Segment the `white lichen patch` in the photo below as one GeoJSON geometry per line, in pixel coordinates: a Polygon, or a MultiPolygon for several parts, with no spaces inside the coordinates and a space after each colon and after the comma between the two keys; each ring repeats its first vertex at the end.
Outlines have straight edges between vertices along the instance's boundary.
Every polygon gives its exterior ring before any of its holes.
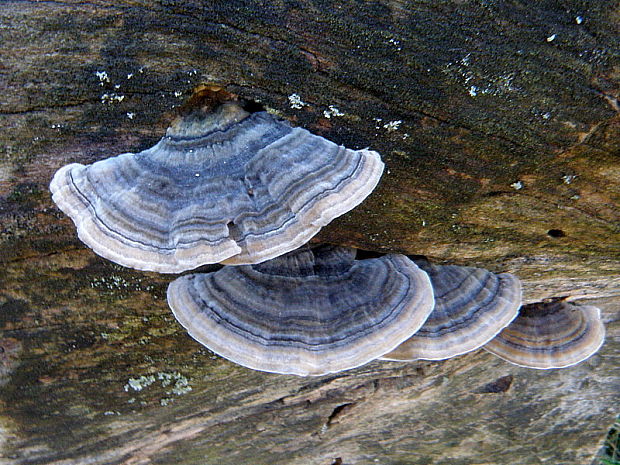
{"type": "Polygon", "coordinates": [[[465,84],[469,84],[475,77],[474,73],[469,69],[470,63],[471,53],[469,53],[464,56],[457,62],[450,62],[445,65],[443,70],[445,74],[452,75],[458,78],[458,80],[465,84]]]}
{"type": "Polygon", "coordinates": [[[524,186],[523,182],[521,181],[517,181],[513,183],[509,186],[516,190],[521,190],[524,186]]]}
{"type": "Polygon", "coordinates": [[[98,277],[91,280],[90,287],[94,289],[100,289],[110,291],[121,291],[125,290],[136,291],[143,291],[150,292],[154,290],[154,286],[149,284],[143,285],[143,278],[134,278],[129,281],[121,276],[114,274],[110,274],[110,275],[98,277]]]}
{"type": "Polygon", "coordinates": [[[111,275],[98,278],[94,278],[90,283],[91,288],[106,288],[109,290],[127,289],[131,285],[121,277],[119,276],[111,275]]]}
{"type": "MultiPolygon", "coordinates": [[[[375,117],[373,120],[375,123],[375,129],[383,129],[390,133],[398,130],[402,124],[402,120],[397,120],[389,121],[384,123],[382,118],[375,117]]],[[[404,134],[403,139],[409,138],[409,134],[404,134]]]]}
{"type": "Polygon", "coordinates": [[[120,276],[112,275],[105,276],[98,278],[94,278],[89,285],[93,288],[106,288],[109,290],[113,290],[126,289],[130,287],[130,284],[120,276]]]}
{"type": "Polygon", "coordinates": [[[536,117],[541,118],[545,120],[547,120],[551,119],[552,115],[552,113],[548,111],[533,108],[529,111],[536,117]]]}
{"type": "Polygon", "coordinates": [[[110,83],[110,80],[108,75],[106,71],[96,71],[95,74],[99,80],[100,82],[100,86],[103,86],[105,82],[106,83],[110,83]]]}
{"type": "Polygon", "coordinates": [[[577,177],[577,175],[563,175],[562,178],[563,182],[568,185],[572,183],[577,177]]]}
{"type": "Polygon", "coordinates": [[[392,38],[390,39],[389,39],[388,43],[392,45],[396,48],[397,51],[401,51],[402,50],[401,43],[399,40],[392,38]]]}
{"type": "Polygon", "coordinates": [[[393,132],[399,129],[400,125],[402,124],[402,120],[395,120],[384,124],[383,127],[388,133],[393,132]]]}
{"type": "Polygon", "coordinates": [[[325,118],[338,117],[346,115],[335,106],[333,105],[329,105],[327,110],[324,110],[323,114],[325,118]]]}
{"type": "Polygon", "coordinates": [[[304,107],[309,105],[303,101],[302,100],[299,94],[294,93],[290,95],[289,94],[288,98],[290,106],[293,109],[300,109],[304,107]]]}
{"type": "Polygon", "coordinates": [[[482,86],[470,86],[470,95],[472,88],[475,88],[477,94],[490,95],[497,96],[509,93],[521,91],[521,89],[513,84],[515,73],[508,73],[489,77],[488,77],[486,83],[482,86]]]}
{"type": "Polygon", "coordinates": [[[513,71],[505,71],[498,74],[490,74],[473,67],[472,57],[472,53],[468,53],[456,62],[450,62],[444,66],[443,72],[453,78],[464,86],[468,94],[473,97],[483,94],[484,95],[500,96],[511,93],[520,92],[523,90],[514,84],[516,73],[513,71]]]}
{"type": "Polygon", "coordinates": [[[110,104],[119,103],[123,101],[125,97],[126,96],[115,93],[104,93],[101,97],[101,103],[106,104],[110,104]]]}

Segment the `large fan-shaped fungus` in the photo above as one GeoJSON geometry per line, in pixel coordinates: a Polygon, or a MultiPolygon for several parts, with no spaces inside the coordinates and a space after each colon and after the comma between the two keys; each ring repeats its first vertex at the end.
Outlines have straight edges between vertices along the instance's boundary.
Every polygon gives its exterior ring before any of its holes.
{"type": "Polygon", "coordinates": [[[362,365],[393,349],[417,330],[427,318],[433,307],[432,289],[428,276],[403,255],[387,255],[377,259],[355,260],[352,249],[328,246],[311,249],[306,247],[262,264],[231,267],[227,266],[215,273],[186,275],[175,280],[168,288],[168,302],[175,316],[192,337],[223,357],[250,368],[271,372],[301,375],[318,375],[344,370],[362,365]]]}
{"type": "Polygon", "coordinates": [[[368,150],[350,150],[300,128],[293,128],[265,112],[248,113],[235,103],[225,103],[212,113],[195,113],[176,122],[161,141],[151,148],[137,154],[127,153],[89,165],[69,164],[55,174],[50,186],[55,203],[75,222],[80,239],[100,255],[120,264],[140,269],[171,273],[194,268],[204,264],[226,261],[231,264],[257,263],[280,255],[303,245],[327,223],[358,205],[374,189],[380,178],[384,166],[378,154],[368,150]]]}
{"type": "Polygon", "coordinates": [[[540,369],[561,368],[576,364],[586,359],[598,351],[604,340],[605,331],[600,316],[600,310],[593,306],[581,306],[562,301],[557,302],[531,304],[522,307],[517,318],[483,348],[511,363],[521,366],[540,369]]]}
{"type": "Polygon", "coordinates": [[[497,275],[480,268],[448,265],[444,266],[436,265],[420,260],[415,263],[430,276],[435,298],[435,307],[427,320],[417,333],[382,358],[387,360],[406,361],[421,359],[438,360],[445,359],[474,350],[484,345],[515,318],[521,303],[521,282],[513,275],[506,273],[497,275]]]}

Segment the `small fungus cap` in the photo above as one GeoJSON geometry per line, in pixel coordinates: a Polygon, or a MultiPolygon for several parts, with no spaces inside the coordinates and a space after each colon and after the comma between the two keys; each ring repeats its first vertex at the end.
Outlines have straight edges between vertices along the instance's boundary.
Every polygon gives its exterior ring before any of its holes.
{"type": "Polygon", "coordinates": [[[583,306],[561,301],[559,302],[530,304],[522,307],[517,318],[484,347],[488,351],[507,361],[520,366],[541,369],[562,368],[574,365],[586,359],[598,351],[604,341],[605,332],[598,308],[593,306],[583,306]]]}
{"type": "Polygon", "coordinates": [[[360,366],[391,350],[418,330],[433,309],[433,294],[428,276],[403,255],[388,255],[377,259],[355,260],[353,249],[327,246],[311,249],[306,247],[257,265],[227,266],[214,273],[185,275],[172,282],[168,289],[168,302],[175,316],[193,338],[214,352],[238,364],[257,370],[302,376],[327,374],[360,366]]]}
{"type": "Polygon", "coordinates": [[[294,128],[265,112],[249,113],[236,103],[224,103],[213,112],[195,111],[174,122],[164,138],[153,147],[137,154],[127,153],[85,166],[74,162],[58,170],[50,185],[54,202],[75,222],[80,239],[98,254],[119,264],[139,269],[170,273],[176,273],[210,263],[225,262],[231,264],[257,263],[281,255],[306,243],[325,225],[362,202],[378,184],[384,166],[378,153],[367,150],[350,150],[300,128],[294,128]]]}
{"type": "Polygon", "coordinates": [[[498,274],[479,268],[448,265],[433,265],[423,259],[415,263],[428,274],[432,284],[435,300],[435,307],[427,320],[417,333],[382,358],[386,360],[409,361],[419,359],[442,360],[472,351],[482,346],[493,338],[517,316],[521,301],[521,283],[515,276],[507,273],[498,274]]]}

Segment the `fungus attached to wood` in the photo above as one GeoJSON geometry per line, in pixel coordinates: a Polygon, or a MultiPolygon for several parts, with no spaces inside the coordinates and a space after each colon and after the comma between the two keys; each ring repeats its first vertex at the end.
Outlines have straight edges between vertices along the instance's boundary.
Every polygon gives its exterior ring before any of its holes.
{"type": "Polygon", "coordinates": [[[364,260],[354,260],[355,250],[341,247],[322,246],[311,249],[307,246],[262,264],[226,267],[214,273],[185,275],[172,282],[168,289],[168,302],[175,316],[193,338],[221,356],[244,366],[262,371],[301,375],[320,375],[360,366],[392,350],[419,329],[430,313],[434,304],[431,284],[427,275],[405,256],[393,255],[364,260]]]}
{"type": "Polygon", "coordinates": [[[576,364],[586,359],[598,351],[604,340],[605,331],[598,308],[593,306],[581,306],[566,302],[559,302],[530,304],[522,307],[517,318],[483,348],[507,361],[520,366],[539,369],[562,368],[576,364]]]}
{"type": "Polygon", "coordinates": [[[153,147],[137,154],[127,153],[86,166],[74,163],[61,168],[55,175],[50,186],[54,201],[76,224],[80,239],[100,255],[122,265],[144,270],[172,273],[194,268],[207,263],[226,262],[230,264],[257,263],[283,254],[304,244],[329,222],[353,208],[365,199],[379,182],[384,166],[378,153],[367,150],[350,150],[300,128],[293,128],[266,112],[248,113],[238,104],[229,102],[220,106],[213,113],[195,112],[179,120],[169,128],[165,137],[153,147]]]}
{"type": "Polygon", "coordinates": [[[506,273],[498,274],[479,268],[448,265],[443,266],[431,264],[424,260],[420,260],[415,263],[430,276],[435,299],[435,307],[427,320],[418,332],[391,352],[381,358],[386,360],[409,361],[418,359],[441,360],[472,351],[482,346],[494,337],[516,317],[521,303],[521,282],[513,275],[506,273]]]}

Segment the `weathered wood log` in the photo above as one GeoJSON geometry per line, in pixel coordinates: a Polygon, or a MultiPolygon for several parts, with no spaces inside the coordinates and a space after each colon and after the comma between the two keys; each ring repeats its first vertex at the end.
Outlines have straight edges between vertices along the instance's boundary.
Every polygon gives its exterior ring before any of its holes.
{"type": "Polygon", "coordinates": [[[0,463],[15,464],[205,464],[382,464],[588,463],[598,448],[619,406],[620,303],[618,202],[620,198],[617,10],[614,2],[544,1],[524,5],[519,2],[342,1],[248,2],[66,0],[53,2],[3,2],[0,6],[0,122],[0,348],[0,463]],[[87,163],[126,151],[139,151],[154,144],[195,85],[214,81],[245,98],[255,100],[294,123],[351,148],[371,147],[381,153],[388,168],[376,192],[361,205],[323,230],[317,239],[372,250],[423,254],[432,259],[514,272],[523,280],[526,302],[565,296],[601,307],[607,326],[607,341],[598,355],[574,367],[544,372],[512,366],[481,350],[444,362],[375,362],[353,371],[317,378],[300,378],[249,371],[215,356],[189,338],[173,318],[165,302],[165,290],[172,277],[126,269],[102,260],[76,240],[73,224],[53,206],[46,188],[55,170],[71,161],[87,163]]]}

